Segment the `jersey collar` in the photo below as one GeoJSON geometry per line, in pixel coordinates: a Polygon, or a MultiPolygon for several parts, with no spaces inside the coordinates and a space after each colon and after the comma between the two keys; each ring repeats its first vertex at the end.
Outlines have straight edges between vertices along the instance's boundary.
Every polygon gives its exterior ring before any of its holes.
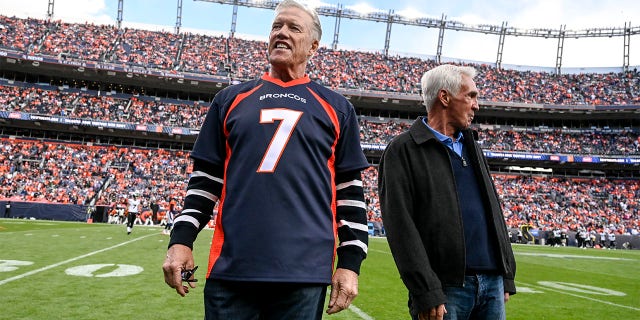
{"type": "Polygon", "coordinates": [[[271,82],[279,86],[284,87],[289,87],[297,85],[309,83],[311,81],[308,75],[305,74],[304,77],[293,80],[292,81],[284,82],[282,80],[270,77],[268,73],[266,71],[262,77],[263,80],[271,82]]]}

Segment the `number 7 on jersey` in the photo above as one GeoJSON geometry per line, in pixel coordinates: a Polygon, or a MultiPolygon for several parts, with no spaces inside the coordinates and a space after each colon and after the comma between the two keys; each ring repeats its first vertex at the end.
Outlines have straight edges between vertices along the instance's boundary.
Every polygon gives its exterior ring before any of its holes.
{"type": "Polygon", "coordinates": [[[273,173],[286,146],[303,112],[294,110],[277,108],[278,109],[262,109],[260,115],[260,124],[270,124],[276,121],[281,121],[277,128],[267,149],[264,155],[261,163],[257,171],[259,173],[273,173]]]}

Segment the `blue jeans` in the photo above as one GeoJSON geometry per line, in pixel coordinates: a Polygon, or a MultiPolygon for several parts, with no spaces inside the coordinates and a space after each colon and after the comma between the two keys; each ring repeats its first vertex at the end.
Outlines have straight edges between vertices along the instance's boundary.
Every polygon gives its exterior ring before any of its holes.
{"type": "Polygon", "coordinates": [[[322,317],[327,286],[323,284],[309,284],[254,282],[227,281],[207,279],[204,291],[205,319],[210,320],[262,320],[299,319],[320,320],[322,317]]]}
{"type": "MultiPolygon", "coordinates": [[[[445,305],[447,312],[444,316],[444,320],[506,320],[504,300],[504,292],[503,279],[501,275],[477,274],[478,275],[465,276],[463,287],[444,287],[443,290],[448,301],[445,305]]],[[[417,315],[411,318],[417,320],[417,315]]]]}
{"type": "Polygon", "coordinates": [[[506,319],[504,300],[504,290],[503,279],[501,275],[497,275],[478,274],[465,277],[463,288],[457,287],[445,287],[444,291],[447,298],[446,309],[448,313],[444,316],[444,320],[475,319],[500,320],[506,319]]]}

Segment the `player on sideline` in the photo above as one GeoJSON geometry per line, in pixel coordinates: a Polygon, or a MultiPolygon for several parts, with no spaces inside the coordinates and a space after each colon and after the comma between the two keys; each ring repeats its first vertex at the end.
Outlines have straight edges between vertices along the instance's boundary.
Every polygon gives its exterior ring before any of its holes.
{"type": "Polygon", "coordinates": [[[131,234],[134,223],[140,211],[140,208],[141,202],[138,196],[138,192],[133,192],[132,197],[128,199],[128,203],[127,228],[127,235],[131,234]]]}
{"type": "Polygon", "coordinates": [[[172,229],[173,224],[174,220],[177,215],[176,200],[172,197],[169,204],[169,208],[166,213],[166,223],[163,230],[163,234],[165,234],[169,235],[172,229]]]}
{"type": "Polygon", "coordinates": [[[344,97],[312,81],[306,74],[307,61],[317,52],[321,35],[320,22],[316,12],[293,0],[283,0],[276,9],[268,44],[269,71],[258,79],[225,88],[216,95],[207,115],[191,154],[194,169],[189,181],[182,213],[176,218],[163,268],[166,283],[183,297],[195,284],[184,285],[180,274],[195,267],[192,248],[198,233],[210,220],[215,204],[219,202],[204,291],[205,319],[321,319],[327,287],[332,285],[327,311],[330,315],[347,308],[358,293],[358,272],[367,252],[368,234],[361,171],[369,166],[360,147],[358,123],[354,108],[344,97]],[[334,260],[337,255],[337,266],[334,273],[334,260]]]}

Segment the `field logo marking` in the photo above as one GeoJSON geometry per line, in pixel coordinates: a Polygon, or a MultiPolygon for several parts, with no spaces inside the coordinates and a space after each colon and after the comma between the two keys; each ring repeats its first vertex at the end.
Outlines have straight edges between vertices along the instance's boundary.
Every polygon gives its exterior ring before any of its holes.
{"type": "Polygon", "coordinates": [[[53,264],[34,270],[12,277],[0,281],[0,286],[10,282],[24,278],[28,276],[36,274],[59,266],[94,255],[100,253],[129,244],[133,242],[138,241],[151,236],[155,236],[158,234],[151,234],[142,236],[113,246],[98,250],[79,256],[63,261],[53,264]]]}
{"type": "Polygon", "coordinates": [[[138,274],[144,271],[142,267],[133,265],[121,264],[93,264],[89,265],[83,265],[69,268],[64,271],[67,275],[87,277],[97,277],[101,278],[112,277],[120,277],[134,275],[138,274]],[[113,266],[117,266],[117,268],[108,273],[98,274],[93,274],[97,271],[106,267],[111,267],[113,266]]]}
{"type": "Polygon", "coordinates": [[[544,291],[539,291],[529,287],[525,287],[519,286],[517,288],[517,292],[520,293],[529,293],[533,294],[540,293],[544,293],[544,291]]]}
{"type": "Polygon", "coordinates": [[[34,262],[30,261],[10,260],[0,260],[0,272],[8,272],[16,270],[20,266],[26,266],[34,264],[34,262]]]}
{"type": "Polygon", "coordinates": [[[547,287],[561,290],[597,295],[625,296],[627,295],[625,293],[613,290],[587,285],[571,283],[563,282],[543,281],[539,281],[538,284],[547,287]]]}
{"type": "MultiPolygon", "coordinates": [[[[529,286],[538,287],[543,290],[549,290],[554,292],[571,296],[588,300],[617,307],[624,308],[637,311],[640,311],[640,308],[631,306],[623,305],[607,301],[594,298],[584,295],[576,294],[568,291],[577,291],[576,287],[583,288],[578,290],[582,290],[587,287],[595,289],[601,292],[617,292],[612,290],[577,284],[570,283],[558,282],[551,282],[543,281],[537,282],[540,284],[527,284],[516,280],[516,284],[520,285],[521,284],[529,286]],[[553,284],[553,287],[544,285],[548,283],[553,284]],[[561,285],[557,284],[561,283],[561,285]]],[[[595,293],[592,291],[586,291],[587,293],[594,294],[603,294],[601,293],[595,293]]]]}

